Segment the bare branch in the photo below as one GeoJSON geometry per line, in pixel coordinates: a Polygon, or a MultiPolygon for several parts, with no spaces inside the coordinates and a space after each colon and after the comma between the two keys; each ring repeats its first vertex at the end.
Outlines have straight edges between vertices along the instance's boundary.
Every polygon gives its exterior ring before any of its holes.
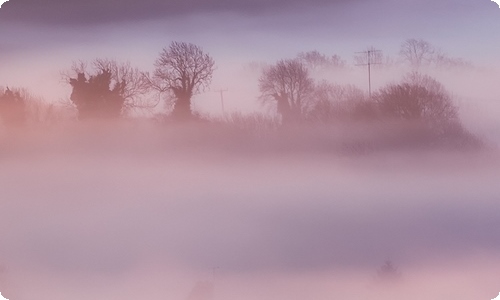
{"type": "Polygon", "coordinates": [[[307,69],[303,63],[296,58],[291,60],[281,60],[274,65],[264,69],[263,73],[259,80],[259,88],[261,92],[261,99],[265,102],[272,102],[276,101],[278,113],[282,116],[284,122],[293,122],[302,119],[310,101],[310,96],[313,90],[314,85],[313,81],[310,77],[307,69]]]}
{"type": "Polygon", "coordinates": [[[212,79],[215,63],[213,59],[198,46],[193,44],[180,42],[173,42],[168,48],[164,48],[155,62],[155,70],[152,76],[145,74],[146,81],[148,82],[149,86],[159,92],[169,92],[175,97],[174,108],[174,114],[188,118],[191,116],[191,97],[208,87],[212,79]]]}

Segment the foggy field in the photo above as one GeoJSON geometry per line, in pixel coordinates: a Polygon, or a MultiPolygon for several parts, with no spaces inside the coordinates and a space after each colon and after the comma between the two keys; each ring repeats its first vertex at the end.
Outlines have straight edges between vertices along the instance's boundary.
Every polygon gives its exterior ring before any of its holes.
{"type": "Polygon", "coordinates": [[[207,127],[165,127],[131,124],[96,128],[87,124],[49,130],[38,129],[13,136],[3,135],[0,175],[0,255],[4,269],[0,276],[2,294],[10,299],[244,299],[490,299],[499,294],[500,208],[500,156],[496,148],[470,151],[424,150],[390,150],[351,154],[337,151],[323,137],[316,139],[310,134],[276,134],[267,140],[238,135],[233,131],[207,127]],[[377,270],[389,259],[401,272],[401,280],[377,279],[377,270]],[[209,281],[208,289],[193,293],[193,288],[199,281],[209,281]]]}
{"type": "Polygon", "coordinates": [[[361,0],[121,0],[10,0],[0,7],[0,251],[0,293],[9,300],[490,300],[500,294],[500,43],[500,11],[491,0],[361,0]]]}

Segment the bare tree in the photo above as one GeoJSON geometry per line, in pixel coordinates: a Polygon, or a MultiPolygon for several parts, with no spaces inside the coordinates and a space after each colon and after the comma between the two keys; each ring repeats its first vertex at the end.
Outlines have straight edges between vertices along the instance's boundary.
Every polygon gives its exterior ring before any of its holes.
{"type": "Polygon", "coordinates": [[[317,51],[318,50],[312,50],[314,51],[302,52],[297,55],[297,58],[302,62],[312,71],[324,69],[342,68],[345,67],[346,63],[339,55],[333,55],[330,57],[317,51]]]}
{"type": "Polygon", "coordinates": [[[310,101],[310,97],[314,87],[313,81],[310,77],[307,69],[304,64],[297,59],[279,60],[275,65],[269,67],[264,70],[259,80],[259,87],[261,94],[261,99],[265,102],[276,102],[277,112],[281,115],[283,123],[295,122],[301,120],[304,116],[305,112],[310,101]]]}
{"type": "Polygon", "coordinates": [[[434,47],[428,42],[422,39],[407,39],[401,46],[400,51],[400,55],[402,59],[410,64],[413,68],[417,69],[423,66],[431,64],[434,58],[434,55],[436,51],[434,47]]]}
{"type": "Polygon", "coordinates": [[[150,86],[159,92],[168,92],[174,99],[172,115],[177,118],[182,119],[188,119],[192,117],[191,102],[192,96],[198,93],[205,88],[211,83],[213,72],[215,67],[215,63],[212,57],[204,52],[201,47],[190,43],[178,42],[172,42],[168,48],[164,48],[155,62],[155,69],[153,77],[145,74],[150,86]]]}
{"type": "Polygon", "coordinates": [[[335,54],[331,56],[330,57],[329,62],[330,60],[330,65],[331,67],[342,68],[346,67],[347,63],[344,59],[342,59],[340,55],[335,54]]]}
{"type": "Polygon", "coordinates": [[[437,50],[434,57],[434,62],[436,67],[440,68],[449,69],[458,68],[469,69],[473,68],[473,64],[471,62],[458,57],[452,57],[445,53],[439,50],[437,50]]]}
{"type": "Polygon", "coordinates": [[[402,60],[408,63],[416,70],[423,66],[430,66],[447,69],[458,68],[467,68],[469,69],[473,67],[472,63],[461,58],[450,56],[444,52],[430,44],[429,42],[421,39],[408,39],[401,45],[400,54],[402,60]]]}
{"type": "Polygon", "coordinates": [[[314,121],[319,121],[325,123],[333,121],[345,120],[354,117],[356,107],[365,100],[365,96],[362,90],[353,85],[342,85],[334,84],[324,81],[315,87],[314,92],[314,102],[311,109],[308,113],[308,118],[314,121]]]}
{"type": "Polygon", "coordinates": [[[151,110],[157,106],[158,101],[148,96],[150,89],[149,82],[142,71],[141,72],[138,68],[131,66],[130,62],[120,63],[115,60],[107,59],[96,59],[92,62],[93,66],[93,69],[101,72],[108,70],[111,74],[112,84],[120,82],[124,83],[122,95],[124,99],[123,110],[151,110]]]}

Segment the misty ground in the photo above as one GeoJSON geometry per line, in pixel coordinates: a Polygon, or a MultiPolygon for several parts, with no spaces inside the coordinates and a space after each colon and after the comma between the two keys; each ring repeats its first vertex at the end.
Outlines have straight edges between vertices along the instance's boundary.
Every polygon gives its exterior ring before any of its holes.
{"type": "Polygon", "coordinates": [[[492,299],[500,288],[498,279],[500,240],[499,196],[500,156],[496,147],[461,151],[454,149],[405,149],[353,152],[339,151],[340,137],[334,134],[328,140],[323,133],[280,133],[258,137],[223,127],[173,126],[129,123],[120,126],[75,124],[48,130],[40,128],[14,134],[4,133],[1,148],[0,189],[1,199],[0,222],[1,292],[8,299],[138,299],[492,299]],[[382,280],[376,271],[389,259],[402,274],[398,280],[382,280]],[[213,290],[196,294],[197,282],[208,282],[213,290]]]}

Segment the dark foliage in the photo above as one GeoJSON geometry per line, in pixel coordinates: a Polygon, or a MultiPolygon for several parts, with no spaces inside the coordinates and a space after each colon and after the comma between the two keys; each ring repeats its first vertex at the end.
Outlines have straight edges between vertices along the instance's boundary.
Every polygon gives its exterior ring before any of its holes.
{"type": "Polygon", "coordinates": [[[121,116],[125,100],[124,95],[124,90],[126,85],[126,81],[117,82],[111,88],[111,78],[112,74],[110,70],[101,70],[98,74],[90,76],[87,80],[85,73],[78,73],[77,78],[70,78],[69,82],[73,88],[73,90],[70,98],[77,108],[78,112],[78,116],[80,120],[93,119],[115,119],[121,116]]]}
{"type": "Polygon", "coordinates": [[[418,145],[422,146],[431,145],[436,145],[450,147],[478,147],[480,143],[479,139],[475,137],[464,129],[458,116],[458,108],[454,105],[450,95],[439,82],[428,76],[417,73],[411,73],[402,83],[389,85],[379,90],[374,96],[374,100],[377,106],[380,119],[385,121],[394,122],[394,128],[400,129],[392,131],[400,133],[396,135],[408,146],[418,145]]]}
{"type": "Polygon", "coordinates": [[[342,152],[351,153],[365,153],[380,149],[427,149],[435,147],[453,149],[476,149],[482,146],[481,140],[466,130],[459,119],[458,109],[454,104],[451,96],[438,81],[428,76],[414,72],[406,76],[400,83],[390,84],[377,91],[371,99],[365,97],[363,92],[351,85],[339,85],[323,82],[314,87],[312,104],[307,115],[308,120],[314,124],[332,126],[332,128],[344,128],[343,133],[347,138],[342,147],[342,152]]]}

